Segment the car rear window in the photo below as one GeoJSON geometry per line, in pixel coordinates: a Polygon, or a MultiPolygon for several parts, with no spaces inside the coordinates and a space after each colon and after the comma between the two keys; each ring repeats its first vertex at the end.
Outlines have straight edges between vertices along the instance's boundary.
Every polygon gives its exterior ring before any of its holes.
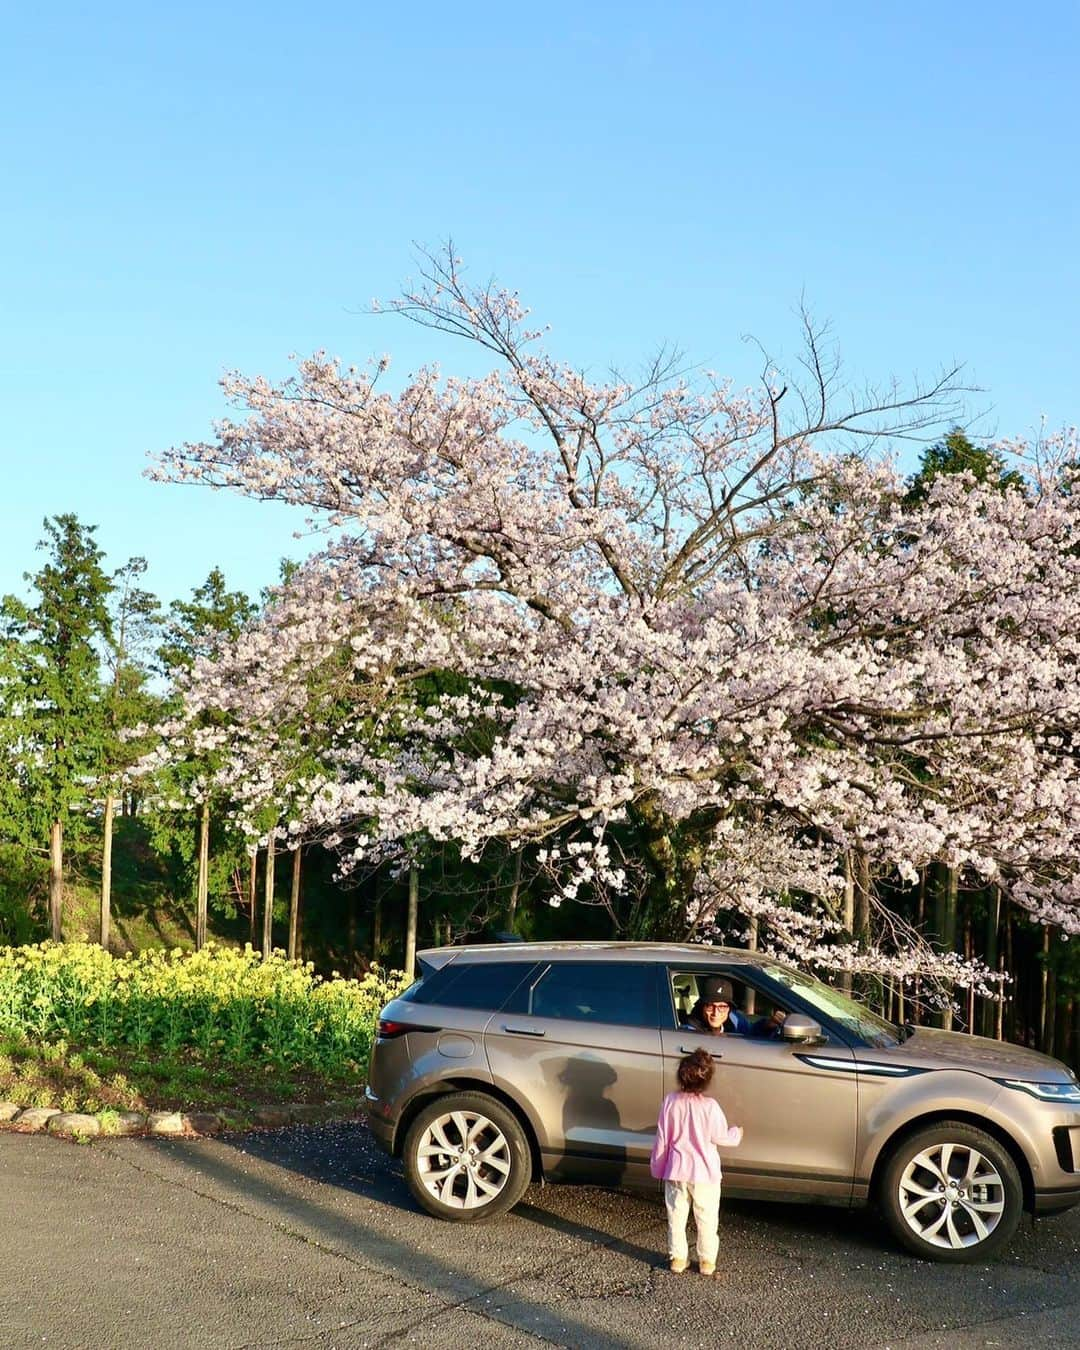
{"type": "Polygon", "coordinates": [[[500,1009],[515,989],[535,967],[535,962],[470,962],[455,960],[414,983],[401,998],[419,1004],[436,1004],[465,1009],[494,1011],[500,1009]]]}
{"type": "Polygon", "coordinates": [[[617,962],[598,963],[580,962],[553,963],[539,979],[518,989],[510,1003],[508,1011],[531,1016],[654,1028],[658,1025],[657,985],[654,965],[617,962]]]}

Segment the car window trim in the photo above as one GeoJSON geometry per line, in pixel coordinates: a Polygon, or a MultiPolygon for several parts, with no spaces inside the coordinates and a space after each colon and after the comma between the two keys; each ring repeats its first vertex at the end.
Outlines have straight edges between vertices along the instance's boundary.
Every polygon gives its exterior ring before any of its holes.
{"type": "Polygon", "coordinates": [[[786,986],[772,983],[764,970],[746,965],[699,966],[691,962],[679,963],[668,963],[665,968],[665,982],[667,989],[667,1008],[673,1020],[664,1030],[679,1030],[681,1025],[674,999],[673,977],[676,973],[693,975],[697,977],[722,976],[737,982],[772,1000],[775,1004],[809,1016],[819,1023],[830,1039],[847,1048],[863,1047],[862,1039],[842,1029],[831,1019],[786,986]]]}

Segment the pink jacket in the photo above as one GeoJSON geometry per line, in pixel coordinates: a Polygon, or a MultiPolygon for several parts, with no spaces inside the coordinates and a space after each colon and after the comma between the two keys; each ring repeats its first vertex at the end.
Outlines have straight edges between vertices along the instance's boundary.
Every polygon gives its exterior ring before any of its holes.
{"type": "Polygon", "coordinates": [[[661,1109],[650,1164],[651,1175],[661,1180],[720,1183],[722,1174],[718,1146],[736,1147],[742,1139],[742,1127],[728,1125],[725,1115],[716,1100],[704,1094],[677,1091],[666,1096],[661,1109]]]}

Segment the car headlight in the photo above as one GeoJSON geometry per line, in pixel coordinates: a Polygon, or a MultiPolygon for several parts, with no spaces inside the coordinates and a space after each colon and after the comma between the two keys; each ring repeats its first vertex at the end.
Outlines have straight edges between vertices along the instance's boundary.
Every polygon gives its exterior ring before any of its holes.
{"type": "Polygon", "coordinates": [[[1074,1082],[1034,1082],[1019,1080],[1000,1080],[1004,1086],[1025,1092],[1038,1100],[1051,1103],[1080,1104],[1080,1087],[1074,1082]]]}

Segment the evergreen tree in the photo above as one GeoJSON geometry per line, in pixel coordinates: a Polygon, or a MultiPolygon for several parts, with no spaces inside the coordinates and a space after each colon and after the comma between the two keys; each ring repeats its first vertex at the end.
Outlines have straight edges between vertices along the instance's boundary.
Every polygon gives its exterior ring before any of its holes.
{"type": "Polygon", "coordinates": [[[113,584],[102,568],[103,554],[94,540],[95,527],[82,525],[74,514],[62,514],[44,521],[45,537],[38,546],[49,551],[49,559],[39,572],[25,575],[34,592],[29,604],[9,594],[0,605],[5,641],[7,722],[15,721],[15,777],[7,792],[5,818],[19,838],[40,847],[47,836],[50,862],[49,897],[50,932],[55,941],[62,938],[64,833],[75,812],[85,807],[89,785],[100,777],[105,747],[105,710],[100,681],[101,647],[111,639],[112,627],[107,603],[113,584]]]}
{"type": "Polygon", "coordinates": [[[1024,481],[1021,473],[1007,467],[1001,457],[993,450],[975,445],[961,427],[954,427],[943,440],[929,447],[922,455],[919,471],[908,480],[907,505],[915,505],[925,500],[932,484],[940,475],[969,473],[976,482],[996,485],[1003,490],[1010,488],[1024,489],[1024,481]]]}
{"type": "MultiPolygon", "coordinates": [[[[171,755],[163,783],[167,800],[196,803],[199,818],[193,847],[187,824],[181,824],[174,809],[161,813],[155,822],[154,837],[160,850],[178,855],[188,867],[193,863],[196,910],[196,946],[201,949],[206,939],[208,901],[211,884],[211,828],[215,772],[220,754],[192,744],[171,755]]],[[[156,654],[162,670],[176,686],[200,657],[212,661],[221,641],[237,635],[258,611],[256,605],[242,592],[228,590],[223,572],[214,566],[204,583],[193,591],[191,601],[172,601],[163,639],[156,654]]],[[[197,730],[208,730],[210,723],[220,719],[218,714],[206,713],[197,730]]],[[[231,839],[230,862],[236,862],[236,839],[231,839]]]]}
{"type": "Polygon", "coordinates": [[[152,645],[160,622],[157,598],[139,584],[147,569],[146,559],[134,557],[113,575],[111,602],[111,632],[104,654],[109,679],[104,692],[105,732],[101,793],[103,800],[102,852],[100,912],[100,942],[107,950],[110,932],[113,822],[118,795],[123,789],[125,773],[151,749],[154,736],[152,729],[161,700],[150,689],[152,645]]]}

